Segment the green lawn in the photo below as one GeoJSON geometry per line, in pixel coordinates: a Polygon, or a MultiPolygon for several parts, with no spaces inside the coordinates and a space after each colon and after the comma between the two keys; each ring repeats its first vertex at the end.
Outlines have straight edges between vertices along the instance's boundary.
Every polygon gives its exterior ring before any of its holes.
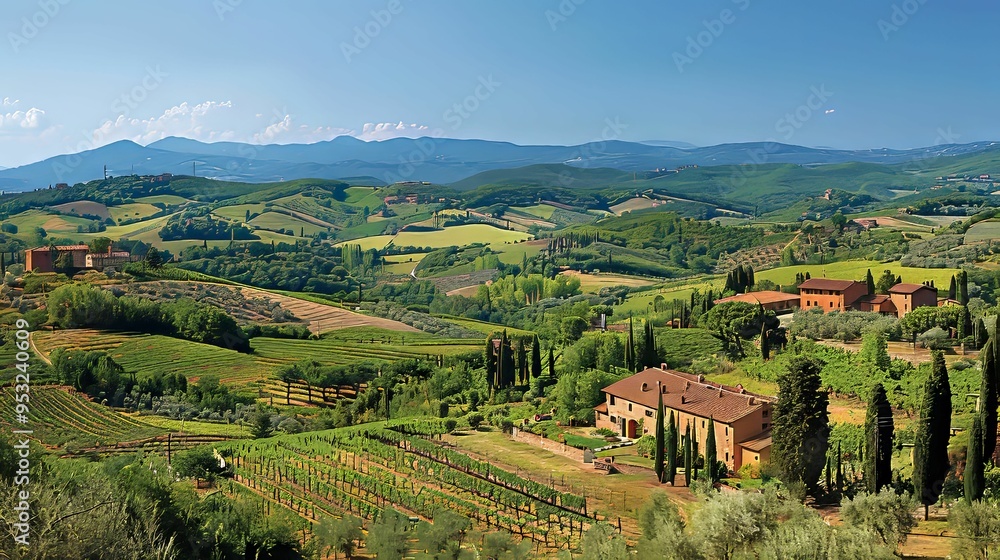
{"type": "Polygon", "coordinates": [[[246,213],[249,209],[250,215],[264,213],[266,210],[264,203],[253,203],[251,204],[241,204],[216,208],[213,213],[219,216],[232,220],[244,221],[246,217],[246,213]]]}
{"type": "Polygon", "coordinates": [[[552,215],[556,208],[546,204],[541,204],[525,207],[513,207],[517,211],[532,215],[545,220],[551,219],[552,215]]]}

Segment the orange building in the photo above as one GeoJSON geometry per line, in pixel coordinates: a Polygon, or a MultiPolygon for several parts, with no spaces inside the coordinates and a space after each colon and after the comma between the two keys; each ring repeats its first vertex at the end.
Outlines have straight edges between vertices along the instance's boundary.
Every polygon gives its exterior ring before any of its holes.
{"type": "Polygon", "coordinates": [[[868,289],[866,283],[849,280],[841,280],[821,278],[811,278],[799,284],[800,306],[803,310],[819,306],[824,312],[835,311],[846,311],[852,309],[861,297],[868,295],[868,289]]]}
{"type": "Polygon", "coordinates": [[[863,311],[880,313],[886,315],[897,316],[897,310],[895,305],[889,295],[881,294],[872,294],[861,297],[856,304],[858,310],[863,311]]]}
{"type": "Polygon", "coordinates": [[[672,410],[683,431],[690,424],[702,449],[707,438],[709,418],[714,421],[718,460],[726,463],[730,470],[736,471],[745,463],[767,462],[770,449],[771,415],[774,398],[747,392],[741,386],[731,387],[706,381],[704,377],[666,369],[663,363],[660,368],[649,368],[605,388],[606,401],[594,409],[597,428],[606,428],[632,439],[654,432],[659,389],[662,393],[667,419],[672,410]]]}
{"type": "Polygon", "coordinates": [[[25,250],[25,270],[39,272],[54,272],[54,263],[60,254],[68,252],[72,254],[73,266],[79,268],[84,268],[86,264],[86,255],[91,251],[87,245],[63,245],[59,246],[54,246],[55,252],[52,246],[45,246],[25,250]]]}
{"type": "Polygon", "coordinates": [[[921,284],[915,284],[901,283],[893,286],[889,289],[889,294],[897,310],[897,316],[902,317],[907,313],[918,307],[925,306],[938,306],[937,289],[921,284]]]}

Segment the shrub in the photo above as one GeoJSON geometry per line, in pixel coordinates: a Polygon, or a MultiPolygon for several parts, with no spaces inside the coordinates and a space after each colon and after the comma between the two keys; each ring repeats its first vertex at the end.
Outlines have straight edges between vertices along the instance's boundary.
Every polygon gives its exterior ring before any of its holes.
{"type": "Polygon", "coordinates": [[[476,429],[481,425],[485,418],[482,413],[474,412],[467,415],[466,419],[468,423],[471,428],[476,429]]]}
{"type": "Polygon", "coordinates": [[[617,436],[617,433],[610,429],[606,428],[598,428],[591,431],[591,435],[599,437],[612,437],[617,436]]]}

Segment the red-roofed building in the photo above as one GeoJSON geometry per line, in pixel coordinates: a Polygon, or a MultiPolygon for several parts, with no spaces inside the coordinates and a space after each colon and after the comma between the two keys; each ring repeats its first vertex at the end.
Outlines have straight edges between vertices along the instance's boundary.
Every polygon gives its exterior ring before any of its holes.
{"type": "Polygon", "coordinates": [[[67,253],[71,254],[72,268],[79,269],[90,269],[101,270],[109,266],[117,266],[135,260],[128,251],[114,251],[110,246],[106,253],[92,253],[89,246],[81,245],[44,246],[25,250],[25,270],[36,272],[55,272],[55,263],[60,256],[67,253]]]}
{"type": "Polygon", "coordinates": [[[690,423],[699,442],[706,442],[709,418],[714,420],[718,461],[724,461],[731,470],[736,471],[745,463],[766,461],[769,456],[771,421],[771,415],[774,398],[747,392],[741,386],[731,387],[706,381],[703,376],[668,370],[664,364],[659,368],[649,368],[605,388],[606,401],[594,409],[597,427],[610,429],[623,436],[634,439],[655,431],[655,420],[659,390],[662,394],[667,418],[672,410],[682,430],[690,423]]]}
{"type": "Polygon", "coordinates": [[[889,294],[897,310],[897,316],[902,317],[907,313],[918,307],[925,306],[938,306],[937,289],[921,284],[900,283],[893,286],[889,289],[889,294]]]}
{"type": "Polygon", "coordinates": [[[860,311],[873,312],[896,316],[897,312],[896,306],[889,295],[881,294],[873,294],[864,296],[857,301],[856,306],[860,311]]]}
{"type": "Polygon", "coordinates": [[[846,311],[854,308],[857,301],[869,293],[866,283],[849,280],[841,280],[822,278],[811,278],[799,284],[800,306],[803,310],[815,307],[823,308],[824,312],[835,311],[846,311]]]}

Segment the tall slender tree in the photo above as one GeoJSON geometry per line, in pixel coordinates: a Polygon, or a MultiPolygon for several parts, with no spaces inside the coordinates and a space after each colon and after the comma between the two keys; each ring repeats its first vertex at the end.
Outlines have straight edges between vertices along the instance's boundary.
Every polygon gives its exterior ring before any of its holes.
{"type": "Polygon", "coordinates": [[[778,376],[779,394],[774,408],[771,462],[778,468],[786,482],[798,481],[804,483],[809,492],[815,492],[824,466],[829,445],[828,395],[822,388],[819,363],[805,355],[793,358],[787,370],[778,376]]]}
{"type": "Polygon", "coordinates": [[[766,322],[762,321],[761,332],[760,339],[761,337],[761,354],[764,361],[768,360],[770,356],[770,345],[768,337],[768,331],[766,322]]]}
{"type": "Polygon", "coordinates": [[[684,456],[684,465],[685,473],[684,477],[686,486],[690,486],[692,475],[692,462],[691,429],[690,422],[688,422],[685,431],[683,452],[684,456]]]}
{"type": "Polygon", "coordinates": [[[876,293],[876,287],[874,278],[870,269],[868,269],[866,275],[866,283],[869,296],[876,293]]]}
{"type": "Polygon", "coordinates": [[[531,364],[531,376],[536,379],[540,377],[542,370],[541,357],[540,342],[537,334],[535,334],[532,341],[531,364]]]}
{"type": "Polygon", "coordinates": [[[661,387],[659,382],[657,383],[658,399],[658,403],[656,415],[655,440],[654,469],[657,479],[661,484],[664,480],[664,454],[665,440],[664,417],[664,407],[661,387]]]}
{"type": "Polygon", "coordinates": [[[659,357],[656,347],[655,336],[653,326],[651,320],[646,319],[644,329],[644,342],[642,354],[642,366],[648,368],[658,366],[659,357]]]}
{"type": "Polygon", "coordinates": [[[666,464],[665,477],[666,481],[673,485],[675,480],[677,467],[678,435],[679,436],[677,425],[675,423],[674,412],[671,410],[669,418],[669,424],[665,436],[665,442],[666,464]]]}
{"type": "Polygon", "coordinates": [[[948,293],[948,299],[955,300],[957,294],[956,279],[954,275],[952,275],[950,281],[948,293]]]}
{"type": "Polygon", "coordinates": [[[985,459],[983,445],[984,445],[982,415],[977,412],[974,418],[969,440],[967,453],[966,466],[964,473],[964,482],[965,498],[968,502],[981,501],[985,488],[985,459]]]}
{"type": "Polygon", "coordinates": [[[625,350],[625,367],[630,372],[636,372],[636,361],[635,344],[632,315],[630,314],[627,340],[625,350]]]}
{"type": "Polygon", "coordinates": [[[913,471],[913,482],[916,496],[924,506],[925,520],[929,517],[929,505],[936,503],[942,491],[945,479],[950,467],[948,456],[952,409],[950,388],[948,374],[943,355],[940,351],[934,351],[931,373],[926,381],[915,440],[913,471]]]}
{"type": "Polygon", "coordinates": [[[696,422],[692,429],[692,467],[693,471],[692,476],[694,479],[698,479],[698,460],[700,456],[699,451],[699,445],[697,437],[697,425],[696,422]]]}
{"type": "Polygon", "coordinates": [[[554,353],[554,349],[550,345],[548,353],[548,374],[550,378],[555,378],[554,353]]]}
{"type": "Polygon", "coordinates": [[[963,306],[967,306],[969,301],[968,290],[968,274],[966,270],[962,270],[958,275],[957,282],[958,299],[963,306]]]}
{"type": "Polygon", "coordinates": [[[708,432],[706,437],[705,452],[705,468],[708,472],[709,481],[713,483],[718,482],[717,449],[714,424],[714,420],[711,416],[708,423],[708,432]]]}
{"type": "Polygon", "coordinates": [[[866,443],[867,449],[863,459],[864,482],[869,493],[876,493],[891,482],[891,458],[892,454],[894,429],[891,406],[887,398],[886,391],[881,383],[877,383],[872,390],[867,409],[865,423],[866,443]]]}
{"type": "Polygon", "coordinates": [[[1000,393],[1000,375],[998,375],[998,346],[995,337],[990,337],[981,351],[982,369],[983,373],[980,390],[979,403],[982,422],[983,452],[984,462],[990,462],[995,451],[996,447],[998,427],[998,407],[1000,403],[998,397],[1000,393]]]}

